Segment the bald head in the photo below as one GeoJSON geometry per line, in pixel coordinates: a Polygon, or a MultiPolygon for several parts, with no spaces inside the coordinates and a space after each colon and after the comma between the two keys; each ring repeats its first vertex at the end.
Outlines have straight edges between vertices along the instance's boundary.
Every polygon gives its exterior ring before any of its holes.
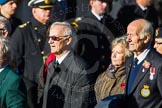
{"type": "Polygon", "coordinates": [[[144,37],[145,36],[149,34],[149,36],[153,36],[154,31],[151,23],[148,21],[144,19],[138,19],[133,21],[128,25],[127,29],[128,31],[128,28],[132,28],[136,29],[136,31],[139,35],[140,33],[140,38],[143,39],[144,37]]]}
{"type": "Polygon", "coordinates": [[[153,28],[151,24],[151,23],[144,19],[137,19],[139,20],[135,20],[130,23],[127,28],[127,38],[126,40],[129,44],[129,50],[135,53],[135,55],[138,55],[142,53],[148,46],[151,42],[151,37],[153,37],[153,28]]]}

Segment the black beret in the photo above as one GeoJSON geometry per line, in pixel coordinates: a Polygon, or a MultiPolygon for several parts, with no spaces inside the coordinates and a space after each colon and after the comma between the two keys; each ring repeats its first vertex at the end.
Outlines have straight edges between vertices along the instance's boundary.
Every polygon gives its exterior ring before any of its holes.
{"type": "MultiPolygon", "coordinates": [[[[3,5],[9,1],[12,1],[12,0],[0,0],[0,5],[3,5]]],[[[17,2],[17,0],[13,0],[15,2],[17,2]]]]}

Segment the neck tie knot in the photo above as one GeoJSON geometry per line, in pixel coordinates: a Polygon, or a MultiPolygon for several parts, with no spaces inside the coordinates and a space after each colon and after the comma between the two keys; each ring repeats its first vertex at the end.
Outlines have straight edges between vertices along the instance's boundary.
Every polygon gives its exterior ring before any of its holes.
{"type": "Polygon", "coordinates": [[[58,60],[55,60],[54,63],[54,68],[56,69],[57,68],[59,64],[58,60]]]}
{"type": "Polygon", "coordinates": [[[138,59],[136,58],[134,58],[133,63],[133,67],[136,67],[138,62],[138,59]]]}

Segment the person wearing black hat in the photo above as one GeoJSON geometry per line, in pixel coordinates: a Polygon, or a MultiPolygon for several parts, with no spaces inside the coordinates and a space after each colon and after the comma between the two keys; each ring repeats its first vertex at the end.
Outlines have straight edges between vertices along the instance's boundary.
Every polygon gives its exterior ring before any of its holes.
{"type": "Polygon", "coordinates": [[[2,16],[9,20],[10,24],[11,22],[11,27],[12,29],[10,34],[8,35],[11,35],[14,31],[18,25],[22,24],[21,20],[13,16],[16,10],[17,6],[17,0],[0,0],[0,16],[2,16]]]}
{"type": "Polygon", "coordinates": [[[19,74],[22,75],[27,87],[28,99],[28,104],[30,108],[39,108],[36,107],[37,99],[37,95],[36,97],[37,92],[38,78],[38,74],[42,66],[43,68],[44,64],[44,60],[50,52],[50,48],[48,43],[46,39],[46,33],[48,28],[50,24],[49,20],[51,13],[51,9],[54,5],[48,0],[32,0],[28,2],[28,6],[32,8],[32,15],[33,15],[30,20],[23,24],[18,27],[15,31],[11,37],[10,41],[12,50],[16,60],[16,65],[18,68],[19,74]]]}
{"type": "Polygon", "coordinates": [[[162,53],[162,27],[161,27],[157,29],[156,30],[155,37],[156,35],[155,40],[154,47],[158,53],[159,52],[161,55],[162,53]]]}
{"type": "Polygon", "coordinates": [[[119,10],[117,13],[117,19],[121,22],[125,29],[126,31],[127,29],[127,27],[130,22],[137,19],[142,18],[143,18],[151,22],[155,30],[158,26],[159,26],[161,22],[159,21],[160,17],[158,13],[158,12],[154,6],[155,0],[134,0],[135,3],[131,4],[128,4],[124,6],[120,9],[119,10]]]}
{"type": "Polygon", "coordinates": [[[112,18],[110,15],[106,14],[106,11],[108,4],[107,4],[109,0],[89,0],[89,3],[91,7],[91,11],[86,15],[80,18],[78,18],[71,24],[76,28],[78,36],[77,35],[78,40],[77,45],[75,48],[76,53],[77,53],[81,56],[87,61],[90,66],[90,73],[92,73],[92,77],[94,78],[94,82],[99,74],[104,71],[105,71],[108,66],[110,62],[110,57],[111,53],[110,46],[111,41],[116,37],[120,36],[125,33],[124,29],[120,23],[112,18]]]}

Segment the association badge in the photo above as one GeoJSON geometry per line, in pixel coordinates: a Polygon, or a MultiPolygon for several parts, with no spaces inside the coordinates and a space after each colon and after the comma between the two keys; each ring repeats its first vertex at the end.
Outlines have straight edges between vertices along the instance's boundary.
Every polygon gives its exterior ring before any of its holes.
{"type": "Polygon", "coordinates": [[[141,95],[146,98],[147,97],[150,95],[150,90],[148,85],[144,85],[144,86],[141,90],[141,95]]]}

